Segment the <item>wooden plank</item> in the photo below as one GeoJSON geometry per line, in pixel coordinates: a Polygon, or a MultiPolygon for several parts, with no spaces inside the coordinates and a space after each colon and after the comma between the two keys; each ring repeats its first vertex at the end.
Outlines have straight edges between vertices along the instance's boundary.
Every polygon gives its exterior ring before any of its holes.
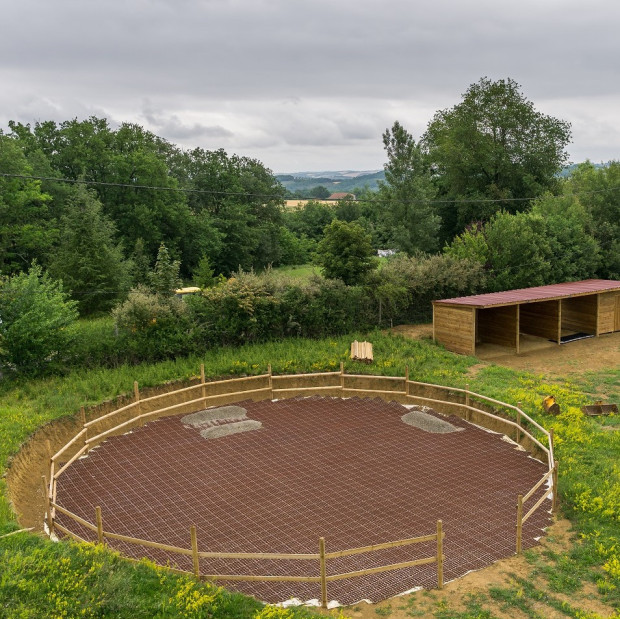
{"type": "Polygon", "coordinates": [[[54,479],[58,479],[59,476],[72,464],[85,453],[88,449],[88,444],[86,444],[66,463],[54,474],[54,479]]]}
{"type": "Polygon", "coordinates": [[[61,525],[55,522],[54,527],[54,528],[67,535],[71,537],[78,542],[83,543],[90,543],[86,539],[82,538],[76,534],[61,525]]]}
{"type": "Polygon", "coordinates": [[[595,334],[597,321],[597,295],[589,295],[581,297],[567,298],[562,300],[562,328],[565,330],[595,334]]]}
{"type": "Polygon", "coordinates": [[[409,561],[383,566],[366,569],[328,576],[327,579],[328,582],[361,576],[373,574],[410,567],[428,564],[436,562],[436,556],[409,561]]]}
{"type": "Polygon", "coordinates": [[[518,305],[498,307],[486,308],[478,310],[478,335],[480,343],[496,344],[502,346],[517,348],[518,344],[518,305]]]}
{"type": "Polygon", "coordinates": [[[138,403],[132,402],[127,405],[102,416],[93,420],[86,422],[85,427],[88,428],[104,420],[116,415],[124,412],[131,408],[135,408],[138,403]]]}
{"type": "Polygon", "coordinates": [[[523,501],[525,502],[553,475],[554,471],[553,469],[550,469],[541,479],[527,494],[523,496],[523,501]]]}
{"type": "Polygon", "coordinates": [[[470,307],[460,307],[452,306],[434,305],[433,320],[433,327],[435,340],[441,343],[449,350],[462,354],[471,355],[475,355],[475,347],[471,345],[475,340],[475,309],[470,307]]]}
{"type": "MultiPolygon", "coordinates": [[[[311,577],[301,576],[281,576],[265,575],[261,576],[253,575],[236,575],[216,574],[206,575],[202,574],[201,577],[206,580],[211,581],[215,581],[219,580],[224,581],[237,581],[260,582],[301,582],[320,583],[320,576],[311,577]]],[[[329,582],[329,577],[327,579],[329,582]]]]}
{"type": "Polygon", "coordinates": [[[408,539],[405,539],[362,547],[326,553],[326,558],[331,559],[363,553],[385,549],[432,541],[436,540],[436,534],[432,534],[408,539]]]}
{"type": "Polygon", "coordinates": [[[559,313],[560,307],[558,301],[548,301],[528,303],[520,305],[520,332],[526,334],[552,340],[558,342],[557,338],[559,322],[559,313]]]}
{"type": "Polygon", "coordinates": [[[56,461],[60,456],[64,452],[77,441],[83,436],[87,433],[87,429],[84,428],[76,435],[55,454],[51,457],[52,461],[56,461]]]}
{"type": "MultiPolygon", "coordinates": [[[[61,513],[64,514],[83,526],[92,531],[97,532],[97,526],[92,524],[84,519],[53,502],[51,502],[51,506],[61,513]]],[[[58,527],[57,522],[53,526],[58,527]]]]}
{"type": "Polygon", "coordinates": [[[614,332],[616,328],[615,324],[616,304],[616,300],[620,298],[620,294],[613,292],[611,293],[604,293],[599,295],[599,308],[598,312],[599,324],[599,333],[601,334],[614,332]]]}
{"type": "Polygon", "coordinates": [[[522,521],[524,524],[529,518],[540,506],[548,497],[551,492],[550,488],[536,503],[526,514],[523,518],[522,521]]]}
{"type": "Polygon", "coordinates": [[[177,553],[190,556],[192,555],[192,549],[186,549],[164,544],[132,537],[104,531],[103,533],[106,538],[112,539],[158,549],[174,553],[177,553]]]}
{"type": "Polygon", "coordinates": [[[319,560],[319,553],[313,553],[300,554],[292,553],[266,553],[254,552],[250,553],[242,552],[217,552],[199,551],[197,555],[201,558],[216,559],[254,559],[267,560],[271,559],[280,560],[319,560]]]}

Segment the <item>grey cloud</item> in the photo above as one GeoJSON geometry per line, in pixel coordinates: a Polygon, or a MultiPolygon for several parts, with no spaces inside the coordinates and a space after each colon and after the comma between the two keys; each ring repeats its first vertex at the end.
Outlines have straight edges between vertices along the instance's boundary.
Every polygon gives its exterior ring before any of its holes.
{"type": "Polygon", "coordinates": [[[555,115],[577,123],[575,152],[602,149],[607,136],[606,152],[619,151],[620,120],[609,115],[600,120],[593,106],[603,97],[620,106],[620,37],[620,3],[610,0],[562,0],[506,2],[491,0],[209,0],[111,0],[107,2],[20,0],[3,7],[4,28],[0,43],[0,120],[64,119],[94,114],[124,121],[148,123],[150,129],[171,140],[207,148],[222,146],[258,157],[271,157],[286,163],[287,156],[319,162],[336,154],[351,158],[336,167],[349,168],[359,159],[366,168],[380,167],[383,160],[381,133],[397,118],[418,138],[435,111],[456,105],[469,85],[482,77],[516,79],[536,106],[543,100],[555,115]],[[582,107],[591,107],[583,116],[595,119],[590,128],[579,120],[582,107]],[[579,100],[578,105],[562,108],[561,102],[579,100]]]}

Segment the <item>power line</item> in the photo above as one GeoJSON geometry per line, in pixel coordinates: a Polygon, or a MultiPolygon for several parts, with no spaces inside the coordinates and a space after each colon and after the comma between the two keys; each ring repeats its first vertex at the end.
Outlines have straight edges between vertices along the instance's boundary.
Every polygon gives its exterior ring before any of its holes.
{"type": "MultiPolygon", "coordinates": [[[[159,186],[74,179],[6,173],[0,173],[0,177],[54,182],[98,186],[173,192],[235,197],[256,198],[275,200],[311,201],[316,200],[338,203],[339,199],[310,199],[298,198],[288,199],[279,194],[264,194],[248,192],[237,192],[225,190],[208,190],[193,188],[169,187],[159,186]]],[[[543,195],[529,197],[513,198],[500,198],[496,199],[486,198],[430,199],[409,200],[399,201],[403,204],[422,204],[426,205],[433,204],[493,204],[523,202],[529,202],[545,197],[543,195]]],[[[551,197],[558,199],[572,196],[577,197],[612,192],[620,190],[620,186],[614,186],[606,189],[576,192],[551,197]]],[[[388,201],[374,198],[364,199],[351,198],[349,202],[362,203],[374,201],[380,203],[388,201]]]]}

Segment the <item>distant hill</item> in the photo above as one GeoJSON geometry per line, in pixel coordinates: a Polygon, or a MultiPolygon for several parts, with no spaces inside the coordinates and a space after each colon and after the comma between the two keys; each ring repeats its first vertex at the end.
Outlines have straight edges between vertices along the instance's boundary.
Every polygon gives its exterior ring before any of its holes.
{"type": "Polygon", "coordinates": [[[377,182],[385,179],[384,170],[378,171],[311,171],[288,173],[276,173],[276,177],[287,190],[293,193],[298,192],[303,194],[318,186],[324,186],[330,193],[339,192],[351,192],[355,189],[367,187],[374,192],[377,188],[377,182]]]}

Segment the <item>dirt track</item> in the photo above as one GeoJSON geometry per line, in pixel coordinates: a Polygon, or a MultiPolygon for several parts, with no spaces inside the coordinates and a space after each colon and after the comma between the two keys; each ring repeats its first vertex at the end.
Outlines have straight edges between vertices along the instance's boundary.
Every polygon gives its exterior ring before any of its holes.
{"type": "MultiPolygon", "coordinates": [[[[620,366],[620,331],[612,334],[605,334],[597,338],[589,338],[560,345],[538,339],[524,339],[521,353],[517,354],[504,347],[483,345],[478,356],[483,364],[491,363],[519,370],[524,370],[537,374],[543,374],[551,378],[568,377],[586,372],[610,369],[620,366]]],[[[423,325],[402,325],[391,329],[393,333],[416,339],[432,339],[432,324],[423,325]]]]}

